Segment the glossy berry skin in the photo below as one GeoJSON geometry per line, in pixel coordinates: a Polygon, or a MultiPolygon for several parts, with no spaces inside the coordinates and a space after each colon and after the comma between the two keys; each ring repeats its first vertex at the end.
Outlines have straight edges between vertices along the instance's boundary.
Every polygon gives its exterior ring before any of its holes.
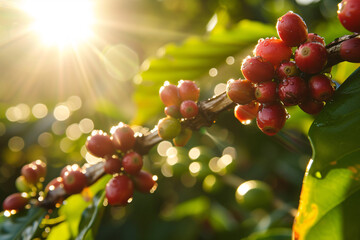
{"type": "Polygon", "coordinates": [[[119,206],[123,206],[127,204],[129,199],[133,196],[133,192],[134,188],[133,183],[131,179],[125,175],[120,175],[113,177],[107,184],[105,190],[106,191],[106,195],[109,204],[115,206],[115,205],[119,206]]]}
{"type": "Polygon", "coordinates": [[[170,140],[174,138],[180,134],[181,130],[181,125],[179,120],[171,117],[165,117],[167,118],[160,119],[157,126],[158,130],[158,134],[162,139],[166,140],[170,140]]]}
{"type": "Polygon", "coordinates": [[[254,55],[256,56],[260,56],[266,61],[270,62],[276,68],[279,66],[282,61],[289,61],[291,57],[292,53],[292,52],[291,48],[284,43],[281,39],[272,38],[268,38],[266,39],[260,39],[254,50],[254,55]]]}
{"type": "Polygon", "coordinates": [[[247,56],[242,63],[241,70],[244,77],[253,83],[258,83],[266,81],[271,81],[274,76],[274,69],[273,65],[269,62],[264,61],[260,56],[254,57],[253,57],[247,56]]]}
{"type": "Polygon", "coordinates": [[[307,40],[308,32],[307,27],[305,23],[301,17],[297,14],[292,12],[291,10],[277,20],[277,23],[276,28],[279,36],[282,41],[288,46],[293,47],[298,46],[303,43],[307,40]]]}
{"type": "Polygon", "coordinates": [[[256,118],[260,105],[259,103],[254,101],[246,105],[237,105],[234,109],[234,114],[237,120],[246,125],[250,123],[250,121],[256,118]]]}
{"type": "Polygon", "coordinates": [[[307,42],[317,42],[325,46],[326,45],[325,40],[324,38],[319,35],[315,33],[309,33],[308,36],[307,42]]]}
{"type": "Polygon", "coordinates": [[[350,62],[359,63],[360,61],[360,38],[356,37],[345,41],[341,43],[340,48],[340,55],[343,60],[350,62]]]}
{"type": "Polygon", "coordinates": [[[299,104],[307,95],[307,85],[306,81],[302,78],[297,76],[293,76],[282,80],[279,84],[279,97],[280,99],[284,104],[288,106],[295,105],[299,104]]]}
{"type": "Polygon", "coordinates": [[[3,209],[9,211],[14,210],[18,211],[24,208],[29,202],[29,198],[25,197],[27,195],[24,195],[20,193],[15,193],[10,195],[4,200],[3,205],[3,209]]]}
{"type": "Polygon", "coordinates": [[[180,105],[181,101],[179,94],[179,91],[176,85],[170,84],[167,81],[160,89],[159,93],[161,101],[163,102],[165,106],[177,105],[178,106],[180,105]]]}
{"type": "Polygon", "coordinates": [[[259,111],[257,117],[257,124],[260,130],[266,134],[270,136],[274,135],[282,129],[286,121],[287,115],[286,111],[284,107],[281,103],[273,103],[275,104],[266,105],[262,106],[262,107],[259,111]]]}
{"type": "Polygon", "coordinates": [[[45,162],[44,164],[44,162],[40,160],[37,160],[33,162],[37,167],[38,175],[40,178],[40,180],[44,180],[45,177],[47,172],[47,166],[45,162]]]}
{"type": "Polygon", "coordinates": [[[100,130],[98,131],[96,130],[92,132],[91,136],[88,137],[85,145],[89,153],[97,157],[104,157],[108,155],[111,155],[115,153],[115,148],[111,139],[108,135],[100,130]]]}
{"type": "Polygon", "coordinates": [[[63,186],[63,181],[61,177],[58,177],[53,179],[46,185],[45,189],[45,193],[46,195],[49,191],[53,191],[57,188],[61,186],[63,186]]]}
{"type": "Polygon", "coordinates": [[[277,78],[280,80],[284,79],[288,77],[295,76],[299,75],[299,71],[297,67],[295,62],[291,61],[287,61],[282,63],[281,63],[279,67],[277,68],[276,73],[277,78]]]}
{"type": "Polygon", "coordinates": [[[122,167],[121,160],[117,157],[111,156],[113,157],[108,157],[105,159],[104,170],[107,174],[113,174],[120,173],[122,167]]]}
{"type": "Polygon", "coordinates": [[[235,196],[238,203],[242,206],[249,210],[253,210],[259,208],[267,209],[271,207],[273,200],[273,194],[270,187],[264,182],[257,180],[251,180],[243,183],[238,187],[235,196]]]}
{"type": "Polygon", "coordinates": [[[193,118],[193,117],[197,116],[199,110],[197,105],[194,101],[190,100],[186,100],[182,102],[180,106],[180,111],[181,115],[185,118],[193,118]]]}
{"type": "Polygon", "coordinates": [[[311,99],[306,99],[306,100],[300,103],[299,106],[303,111],[309,114],[314,115],[319,113],[323,108],[325,104],[323,101],[318,101],[311,99]]]}
{"type": "Polygon", "coordinates": [[[255,94],[256,100],[260,103],[270,103],[276,101],[278,98],[278,92],[277,94],[278,85],[276,82],[270,81],[268,82],[264,82],[257,85],[255,89],[255,94]]]}
{"type": "Polygon", "coordinates": [[[309,81],[309,87],[310,93],[312,98],[318,101],[327,101],[331,99],[333,95],[335,90],[334,90],[331,79],[330,80],[327,76],[320,74],[319,75],[315,75],[310,78],[309,81]]]}
{"type": "Polygon", "coordinates": [[[70,167],[65,171],[63,173],[61,176],[63,180],[63,185],[65,190],[67,194],[74,194],[79,193],[86,187],[87,183],[87,179],[85,175],[81,170],[78,165],[73,165],[70,167]]]}
{"type": "Polygon", "coordinates": [[[172,106],[165,107],[164,111],[166,115],[174,118],[181,118],[182,116],[180,112],[180,107],[175,105],[170,105],[172,106]]]}
{"type": "Polygon", "coordinates": [[[133,180],[136,191],[137,189],[139,192],[146,193],[152,193],[155,191],[157,184],[155,180],[153,179],[153,175],[147,172],[142,170],[137,175],[133,176],[133,180]]]}
{"type": "Polygon", "coordinates": [[[26,181],[25,177],[21,175],[21,176],[18,177],[15,182],[16,189],[20,192],[29,192],[31,191],[31,187],[29,183],[26,181]]]}
{"type": "Polygon", "coordinates": [[[248,80],[244,80],[238,79],[240,80],[229,80],[227,83],[227,89],[226,87],[227,96],[234,102],[240,104],[247,104],[254,100],[255,99],[254,90],[253,84],[248,80]]]}
{"type": "Polygon", "coordinates": [[[31,163],[30,164],[24,165],[21,170],[21,175],[24,176],[24,177],[28,183],[34,185],[38,182],[39,182],[40,176],[39,177],[39,172],[36,165],[31,163]]]}
{"type": "Polygon", "coordinates": [[[112,137],[111,139],[115,148],[120,151],[125,152],[133,148],[135,144],[136,140],[134,135],[134,131],[127,125],[123,123],[119,123],[118,126],[114,127],[111,129],[112,137]]]}
{"type": "Polygon", "coordinates": [[[338,12],[337,10],[338,17],[342,25],[348,30],[354,32],[360,32],[360,1],[358,0],[343,0],[338,5],[338,12]]]}
{"type": "Polygon", "coordinates": [[[178,87],[179,94],[181,101],[189,100],[196,101],[194,102],[198,101],[200,92],[200,90],[197,86],[195,82],[188,80],[180,80],[182,81],[179,81],[177,88],[178,87]]]}
{"type": "Polygon", "coordinates": [[[143,165],[143,163],[142,156],[136,152],[131,152],[129,153],[128,153],[124,156],[122,161],[122,165],[125,171],[130,174],[137,174],[141,169],[143,165]]]}
{"type": "Polygon", "coordinates": [[[190,139],[192,135],[192,130],[188,128],[182,128],[180,134],[173,139],[173,142],[175,146],[181,147],[185,146],[190,139]]]}
{"type": "Polygon", "coordinates": [[[306,73],[310,74],[314,74],[320,72],[325,66],[327,62],[327,52],[325,47],[321,44],[317,42],[308,42],[303,44],[296,50],[295,55],[295,60],[296,64],[300,70],[306,73]]]}

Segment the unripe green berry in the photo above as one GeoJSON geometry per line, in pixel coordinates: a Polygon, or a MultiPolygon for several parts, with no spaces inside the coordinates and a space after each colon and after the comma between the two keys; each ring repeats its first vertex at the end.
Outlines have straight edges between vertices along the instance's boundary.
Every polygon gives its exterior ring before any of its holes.
{"type": "Polygon", "coordinates": [[[181,125],[179,120],[171,117],[165,117],[167,118],[160,119],[157,126],[158,128],[158,134],[162,139],[166,140],[170,140],[174,138],[180,134],[181,130],[181,125]]]}

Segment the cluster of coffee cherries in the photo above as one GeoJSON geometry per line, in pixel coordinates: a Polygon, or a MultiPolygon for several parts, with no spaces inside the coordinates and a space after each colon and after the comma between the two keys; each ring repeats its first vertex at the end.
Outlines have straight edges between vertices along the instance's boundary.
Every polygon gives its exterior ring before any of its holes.
{"type": "Polygon", "coordinates": [[[197,103],[199,98],[200,90],[194,81],[187,80],[180,80],[177,86],[166,81],[160,89],[159,94],[162,101],[166,107],[164,111],[166,115],[166,117],[159,120],[157,127],[158,129],[158,134],[162,139],[167,140],[173,140],[174,146],[184,146],[188,142],[191,137],[192,133],[191,129],[182,127],[180,121],[180,119],[184,118],[188,119],[196,117],[198,115],[199,109],[197,103]]]}
{"type": "Polygon", "coordinates": [[[228,81],[227,88],[227,95],[234,102],[238,104],[234,110],[236,118],[243,123],[247,123],[256,118],[257,124],[260,130],[266,134],[272,136],[282,129],[288,117],[285,107],[297,105],[305,112],[311,114],[316,114],[320,112],[326,101],[330,100],[334,92],[334,85],[328,74],[324,72],[328,55],[323,38],[317,34],[309,33],[306,24],[300,16],[290,11],[278,19],[276,27],[280,39],[274,37],[259,40],[253,52],[255,56],[249,56],[244,59],[241,66],[241,70],[245,79],[233,80],[228,81]]]}
{"type": "Polygon", "coordinates": [[[3,209],[12,213],[14,213],[24,208],[29,202],[31,198],[36,197],[38,192],[42,189],[42,182],[44,181],[47,171],[47,167],[45,163],[40,160],[37,160],[23,166],[21,170],[21,175],[17,178],[15,183],[16,187],[19,192],[18,193],[14,193],[10,195],[4,200],[3,205],[3,209]]]}
{"type": "Polygon", "coordinates": [[[143,156],[133,150],[136,142],[135,134],[131,127],[121,122],[116,126],[112,127],[110,131],[111,136],[100,130],[93,131],[86,141],[86,147],[89,153],[96,157],[103,158],[105,162],[104,167],[104,171],[109,174],[113,175],[113,177],[107,184],[105,189],[108,202],[111,205],[124,206],[132,200],[133,193],[135,189],[140,192],[146,193],[150,193],[154,192],[157,186],[156,177],[142,169],[143,165],[143,156]]]}

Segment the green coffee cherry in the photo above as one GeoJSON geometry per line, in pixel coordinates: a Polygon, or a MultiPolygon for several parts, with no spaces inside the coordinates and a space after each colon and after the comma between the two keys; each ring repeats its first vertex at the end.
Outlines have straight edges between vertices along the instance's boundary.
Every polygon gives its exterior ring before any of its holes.
{"type": "Polygon", "coordinates": [[[273,195],[270,187],[264,182],[256,180],[251,180],[243,183],[237,188],[235,196],[238,203],[244,207],[249,210],[253,210],[259,208],[267,209],[270,208],[273,200],[273,195]]]}
{"type": "Polygon", "coordinates": [[[167,118],[160,119],[158,123],[158,134],[162,139],[166,140],[170,140],[176,137],[180,134],[181,130],[181,125],[179,120],[171,117],[165,117],[167,118]]]}

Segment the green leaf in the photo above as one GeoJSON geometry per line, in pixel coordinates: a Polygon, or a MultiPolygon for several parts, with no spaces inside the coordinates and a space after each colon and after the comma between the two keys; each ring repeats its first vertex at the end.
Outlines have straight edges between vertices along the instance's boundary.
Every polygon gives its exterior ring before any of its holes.
{"type": "Polygon", "coordinates": [[[104,207],[103,203],[105,196],[105,191],[99,191],[93,199],[93,203],[86,209],[83,211],[81,220],[79,226],[79,234],[76,238],[76,240],[81,240],[85,239],[86,234],[93,228],[96,222],[100,220],[103,213],[105,207],[104,207]]]}
{"type": "MultiPolygon", "coordinates": [[[[207,37],[190,37],[179,45],[173,43],[169,44],[161,49],[162,56],[147,60],[143,65],[143,69],[138,78],[136,89],[134,97],[138,110],[134,123],[138,124],[142,124],[162,111],[163,106],[158,95],[160,88],[163,84],[165,80],[175,84],[182,79],[196,80],[208,73],[211,68],[216,67],[224,63],[226,58],[230,56],[234,56],[245,50],[249,51],[245,54],[250,54],[251,50],[248,46],[255,45],[259,38],[274,36],[276,33],[274,26],[267,25],[257,22],[247,20],[243,20],[234,28],[230,30],[218,29],[207,37]]],[[[239,66],[235,66],[237,71],[239,66]]],[[[224,78],[224,83],[228,80],[224,78]]]]}
{"type": "Polygon", "coordinates": [[[0,240],[30,240],[38,229],[41,222],[46,213],[44,209],[32,206],[29,210],[25,210],[18,213],[9,217],[1,216],[0,225],[0,240]]]}
{"type": "Polygon", "coordinates": [[[289,229],[271,229],[271,230],[261,233],[255,233],[244,239],[241,240],[290,240],[291,238],[291,230],[289,229]]]}
{"type": "Polygon", "coordinates": [[[296,239],[316,240],[329,239],[335,240],[356,239],[360,239],[360,230],[357,224],[360,213],[359,203],[360,201],[360,144],[360,67],[343,83],[337,91],[332,102],[328,103],[324,109],[317,117],[311,127],[309,132],[309,136],[313,149],[313,158],[309,163],[304,179],[299,208],[299,212],[294,225],[293,229],[296,239]]]}
{"type": "Polygon", "coordinates": [[[170,212],[166,214],[165,218],[168,220],[177,220],[182,219],[186,217],[196,217],[200,218],[208,214],[208,212],[210,208],[210,201],[207,197],[201,196],[202,197],[195,198],[184,202],[179,204],[170,212]]]}

